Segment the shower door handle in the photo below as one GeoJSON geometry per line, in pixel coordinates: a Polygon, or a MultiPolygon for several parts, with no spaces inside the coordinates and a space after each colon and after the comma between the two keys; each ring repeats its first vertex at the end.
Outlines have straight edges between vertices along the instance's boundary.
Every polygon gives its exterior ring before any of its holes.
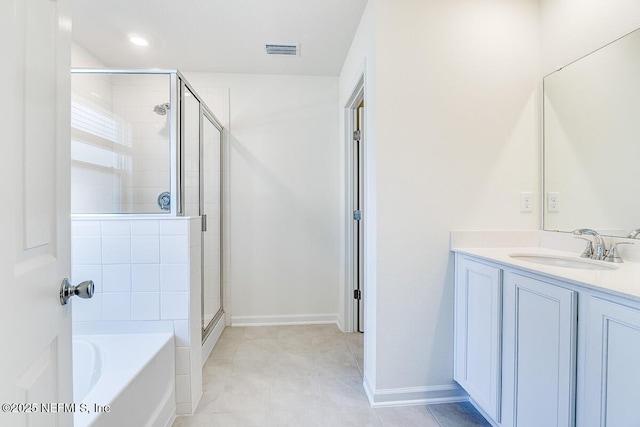
{"type": "Polygon", "coordinates": [[[61,284],[60,291],[60,301],[61,305],[66,305],[68,301],[72,296],[76,295],[82,298],[86,299],[90,299],[94,294],[95,286],[92,280],[83,281],[79,285],[75,286],[71,285],[68,278],[64,278],[61,284]]]}

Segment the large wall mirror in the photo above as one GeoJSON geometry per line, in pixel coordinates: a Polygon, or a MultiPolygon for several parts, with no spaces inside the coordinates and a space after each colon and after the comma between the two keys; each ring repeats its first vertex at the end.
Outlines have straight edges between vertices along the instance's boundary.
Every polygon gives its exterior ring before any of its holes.
{"type": "Polygon", "coordinates": [[[551,231],[570,231],[577,228],[591,228],[610,236],[627,236],[632,230],[640,228],[640,29],[625,36],[545,77],[544,86],[544,229],[551,231]]]}

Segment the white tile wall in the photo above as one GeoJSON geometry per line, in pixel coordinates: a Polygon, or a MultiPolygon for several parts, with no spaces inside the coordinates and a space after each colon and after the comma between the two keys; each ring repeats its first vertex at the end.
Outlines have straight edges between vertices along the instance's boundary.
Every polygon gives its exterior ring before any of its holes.
{"type": "Polygon", "coordinates": [[[107,293],[112,292],[131,292],[131,264],[106,264],[102,266],[102,270],[103,292],[107,293]]]}
{"type": "Polygon", "coordinates": [[[189,263],[189,240],[187,235],[173,236],[163,236],[160,237],[160,259],[161,263],[189,263]]]}
{"type": "Polygon", "coordinates": [[[159,271],[161,266],[157,263],[153,264],[131,264],[132,274],[132,292],[160,292],[160,273],[159,271]]]}
{"type": "MultiPolygon", "coordinates": [[[[201,255],[202,251],[201,240],[201,222],[200,218],[192,218],[190,222],[190,249],[191,267],[189,270],[191,278],[190,283],[189,301],[190,305],[190,312],[201,312],[202,293],[201,290],[201,255]]],[[[191,394],[192,411],[196,411],[197,403],[202,395],[202,352],[191,351],[190,356],[191,394]]],[[[190,316],[189,320],[190,338],[191,343],[201,343],[202,331],[202,324],[201,317],[190,316]]]]}
{"type": "Polygon", "coordinates": [[[189,264],[183,263],[185,264],[164,264],[160,265],[160,276],[161,290],[164,292],[173,292],[180,291],[185,292],[189,291],[189,275],[190,269],[189,264]]]}
{"type": "Polygon", "coordinates": [[[190,374],[190,353],[188,347],[176,347],[176,375],[186,375],[190,374]]]}
{"type": "Polygon", "coordinates": [[[73,237],[72,239],[72,262],[77,265],[90,264],[102,264],[102,260],[101,237],[73,237]]]}
{"type": "Polygon", "coordinates": [[[189,221],[162,221],[160,224],[160,234],[164,236],[173,235],[185,235],[185,236],[189,234],[189,221]]]}
{"type": "Polygon", "coordinates": [[[76,219],[72,220],[72,278],[75,284],[82,280],[93,279],[96,285],[96,293],[91,300],[73,299],[72,306],[74,321],[112,321],[131,320],[140,321],[171,320],[174,324],[176,348],[176,392],[180,402],[177,407],[178,413],[192,413],[201,394],[202,384],[201,364],[200,293],[200,219],[171,218],[163,219],[130,219],[123,216],[100,220],[76,219]]]}
{"type": "Polygon", "coordinates": [[[73,284],[77,284],[83,281],[88,280],[92,280],[94,283],[96,293],[100,293],[103,291],[102,282],[102,265],[75,265],[73,266],[70,279],[73,284]]]}
{"type": "Polygon", "coordinates": [[[176,375],[176,397],[177,403],[185,403],[190,402],[190,389],[191,383],[189,375],[176,375]]]}
{"type": "Polygon", "coordinates": [[[101,225],[99,221],[72,221],[72,234],[75,236],[101,236],[101,225]]]}
{"type": "Polygon", "coordinates": [[[127,292],[123,292],[119,293],[102,293],[102,320],[131,320],[131,293],[127,292]]]}
{"type": "Polygon", "coordinates": [[[156,292],[133,292],[131,295],[131,320],[160,320],[160,293],[156,292]]]}
{"type": "Polygon", "coordinates": [[[138,264],[147,263],[149,264],[154,263],[159,263],[160,256],[159,255],[159,236],[144,235],[146,236],[131,236],[131,262],[135,264],[140,263],[138,264]]]}
{"type": "Polygon", "coordinates": [[[72,298],[70,301],[72,305],[72,315],[74,320],[91,321],[98,321],[102,320],[102,293],[95,293],[91,299],[86,299],[72,298]]]}
{"type": "Polygon", "coordinates": [[[176,341],[176,346],[183,346],[188,347],[190,346],[189,327],[189,320],[174,320],[174,333],[176,341]]]}
{"type": "Polygon", "coordinates": [[[145,235],[150,235],[155,236],[159,235],[159,221],[155,220],[135,220],[131,222],[131,232],[132,236],[145,235]]]}
{"type": "Polygon", "coordinates": [[[103,236],[129,236],[131,228],[130,225],[130,221],[101,221],[102,233],[103,236]]]}
{"type": "Polygon", "coordinates": [[[161,319],[166,320],[183,320],[189,318],[189,292],[162,292],[161,297],[161,319]]]}
{"type": "Polygon", "coordinates": [[[114,264],[131,263],[131,238],[129,235],[123,236],[102,236],[102,264],[114,264]]]}
{"type": "Polygon", "coordinates": [[[176,408],[177,415],[178,414],[189,414],[193,413],[192,409],[192,405],[191,401],[186,403],[177,403],[176,408]]]}

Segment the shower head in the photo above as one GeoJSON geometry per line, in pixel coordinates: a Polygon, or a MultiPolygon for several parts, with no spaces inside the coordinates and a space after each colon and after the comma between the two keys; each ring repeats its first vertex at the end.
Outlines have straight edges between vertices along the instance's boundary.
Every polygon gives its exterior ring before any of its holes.
{"type": "Polygon", "coordinates": [[[154,108],[154,112],[159,115],[163,116],[167,114],[167,110],[171,109],[170,108],[170,104],[168,103],[163,103],[165,104],[160,104],[155,106],[154,108]]]}

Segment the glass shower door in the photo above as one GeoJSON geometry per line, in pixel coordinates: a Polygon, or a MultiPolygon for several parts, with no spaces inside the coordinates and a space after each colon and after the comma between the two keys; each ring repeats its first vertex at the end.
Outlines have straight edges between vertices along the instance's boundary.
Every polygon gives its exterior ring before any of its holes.
{"type": "Polygon", "coordinates": [[[201,324],[203,341],[205,340],[222,314],[221,245],[221,144],[222,128],[208,109],[183,82],[182,88],[181,119],[181,189],[182,193],[180,213],[185,216],[202,217],[201,249],[201,287],[202,305],[201,324]]]}
{"type": "Polygon", "coordinates": [[[207,336],[222,311],[221,266],[221,139],[221,133],[213,118],[206,114],[202,114],[202,195],[202,204],[203,214],[206,219],[206,225],[203,232],[202,287],[202,319],[203,339],[207,336]]]}

